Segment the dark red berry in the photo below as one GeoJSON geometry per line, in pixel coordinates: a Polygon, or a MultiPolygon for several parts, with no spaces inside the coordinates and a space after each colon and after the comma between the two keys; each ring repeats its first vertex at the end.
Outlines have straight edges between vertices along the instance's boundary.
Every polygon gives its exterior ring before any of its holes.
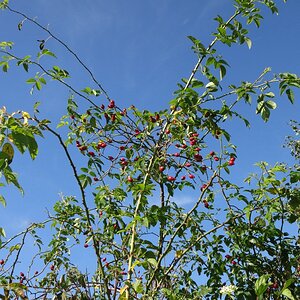
{"type": "Polygon", "coordinates": [[[201,162],[203,159],[203,157],[199,154],[194,154],[194,158],[197,162],[201,162]]]}
{"type": "Polygon", "coordinates": [[[115,106],[115,101],[114,100],[110,100],[110,102],[108,106],[110,108],[114,108],[115,106]]]}
{"type": "Polygon", "coordinates": [[[172,176],[168,176],[167,179],[168,181],[172,182],[176,180],[176,178],[172,176]]]}

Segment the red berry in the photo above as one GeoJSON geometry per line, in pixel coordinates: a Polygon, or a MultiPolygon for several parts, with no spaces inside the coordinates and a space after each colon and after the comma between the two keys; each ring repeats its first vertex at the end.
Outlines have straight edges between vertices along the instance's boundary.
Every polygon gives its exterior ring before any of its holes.
{"type": "Polygon", "coordinates": [[[53,264],[50,266],[50,270],[52,271],[56,268],[55,267],[53,264]]]}
{"type": "Polygon", "coordinates": [[[177,152],[173,154],[173,156],[178,157],[181,155],[177,152]]]}
{"type": "Polygon", "coordinates": [[[204,171],[206,171],[207,167],[204,165],[200,168],[204,171]]]}
{"type": "Polygon", "coordinates": [[[166,169],[165,168],[164,166],[159,166],[159,171],[162,172],[166,169]]]}
{"type": "Polygon", "coordinates": [[[211,155],[209,156],[214,156],[215,154],[214,150],[213,152],[212,150],[209,154],[211,155]]]}
{"type": "Polygon", "coordinates": [[[133,182],[133,178],[130,176],[128,176],[127,179],[128,182],[132,183],[133,182]]]}
{"type": "Polygon", "coordinates": [[[158,114],[157,113],[155,117],[156,121],[159,121],[160,119],[160,115],[158,114]]]}
{"type": "Polygon", "coordinates": [[[199,154],[194,154],[194,158],[197,162],[201,162],[203,159],[203,157],[199,154]]]}
{"type": "Polygon", "coordinates": [[[219,161],[219,157],[215,156],[214,159],[215,161],[219,161]]]}
{"type": "Polygon", "coordinates": [[[186,146],[188,145],[184,144],[180,146],[182,147],[180,148],[186,149],[188,147],[186,146]]]}
{"type": "Polygon", "coordinates": [[[205,200],[203,201],[205,208],[209,208],[209,203],[205,200]]]}
{"type": "Polygon", "coordinates": [[[108,145],[104,142],[100,142],[98,145],[98,147],[103,148],[104,148],[108,145]]]}
{"type": "Polygon", "coordinates": [[[76,118],[74,117],[76,116],[72,115],[69,117],[73,120],[76,118]]]}
{"type": "Polygon", "coordinates": [[[196,144],[197,142],[197,141],[193,139],[191,140],[190,141],[190,145],[192,146],[196,144]]]}
{"type": "Polygon", "coordinates": [[[277,289],[279,286],[280,285],[276,282],[275,281],[272,285],[273,290],[274,289],[277,289]]]}
{"type": "Polygon", "coordinates": [[[105,256],[102,260],[104,263],[106,260],[105,256]]]}
{"type": "Polygon", "coordinates": [[[108,159],[112,161],[113,159],[114,161],[114,157],[112,156],[108,156],[108,159]]]}
{"type": "Polygon", "coordinates": [[[207,188],[207,184],[203,184],[201,187],[201,191],[205,190],[207,188]]]}
{"type": "Polygon", "coordinates": [[[110,102],[108,106],[110,108],[114,108],[115,106],[115,101],[114,100],[110,100],[110,102]]]}
{"type": "Polygon", "coordinates": [[[87,146],[83,146],[85,145],[79,147],[80,152],[81,151],[83,151],[87,150],[87,146]]]}
{"type": "Polygon", "coordinates": [[[190,167],[191,165],[191,163],[187,162],[185,165],[185,167],[190,167]]]}
{"type": "Polygon", "coordinates": [[[86,242],[84,245],[84,248],[88,248],[89,246],[86,242]]]}
{"type": "Polygon", "coordinates": [[[170,134],[170,130],[168,129],[166,129],[165,133],[168,134],[170,134]]]}
{"type": "Polygon", "coordinates": [[[194,179],[195,177],[193,174],[189,174],[189,177],[190,179],[194,179]]]}
{"type": "Polygon", "coordinates": [[[228,254],[226,255],[225,256],[226,259],[231,259],[232,257],[232,256],[228,254]]]}
{"type": "Polygon", "coordinates": [[[156,121],[156,119],[152,116],[150,116],[150,122],[155,123],[156,121]]]}
{"type": "Polygon", "coordinates": [[[37,275],[40,273],[37,271],[36,270],[34,274],[37,275]]]}
{"type": "Polygon", "coordinates": [[[233,166],[235,164],[233,160],[230,160],[228,163],[229,166],[233,166]]]}
{"type": "Polygon", "coordinates": [[[125,146],[121,146],[118,148],[122,151],[125,150],[125,146]]]}
{"type": "Polygon", "coordinates": [[[236,265],[238,263],[234,260],[232,260],[231,263],[232,265],[236,265]]]}
{"type": "Polygon", "coordinates": [[[119,274],[123,275],[127,275],[127,272],[123,271],[119,274]]]}
{"type": "Polygon", "coordinates": [[[200,147],[196,147],[195,150],[195,151],[199,151],[197,152],[201,151],[201,148],[200,147]]]}
{"type": "Polygon", "coordinates": [[[22,277],[26,277],[25,276],[23,272],[20,272],[20,276],[22,277]]]}
{"type": "Polygon", "coordinates": [[[181,179],[181,180],[185,180],[186,178],[186,176],[182,176],[181,179]]]}
{"type": "Polygon", "coordinates": [[[91,151],[87,153],[89,154],[88,155],[92,157],[96,156],[95,155],[95,153],[91,151]]]}
{"type": "Polygon", "coordinates": [[[0,265],[4,265],[5,262],[2,258],[0,261],[0,265]]]}
{"type": "Polygon", "coordinates": [[[167,180],[171,182],[176,180],[176,178],[172,176],[168,176],[167,179],[167,180]]]}

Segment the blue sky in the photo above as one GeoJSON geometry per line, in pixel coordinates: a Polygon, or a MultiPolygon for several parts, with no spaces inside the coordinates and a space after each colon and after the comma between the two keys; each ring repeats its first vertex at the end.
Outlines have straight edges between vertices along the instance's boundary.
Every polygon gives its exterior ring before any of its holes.
{"type": "MultiPolygon", "coordinates": [[[[46,26],[70,46],[91,69],[112,98],[124,107],[134,104],[141,109],[159,110],[167,107],[181,78],[189,76],[197,58],[190,49],[191,43],[186,37],[191,34],[207,44],[212,40],[211,33],[215,28],[216,22],[212,20],[218,14],[228,18],[233,10],[231,0],[191,0],[187,1],[171,0],[145,0],[111,1],[33,0],[29,1],[13,0],[10,7],[37,18],[38,22],[46,26]]],[[[4,226],[8,232],[17,232],[30,223],[43,219],[43,212],[59,199],[59,192],[67,195],[78,193],[70,170],[53,137],[47,136],[46,140],[40,140],[40,155],[33,163],[27,155],[16,154],[13,165],[25,190],[25,196],[21,197],[15,189],[8,188],[3,192],[8,200],[8,208],[0,208],[0,227],[4,226]]],[[[279,17],[266,12],[260,30],[250,27],[253,44],[251,51],[245,46],[219,47],[231,67],[228,71],[227,82],[238,84],[241,80],[250,81],[255,79],[265,67],[272,67],[272,72],[290,72],[300,74],[300,50],[298,38],[300,30],[300,1],[291,0],[285,6],[280,2],[279,17]]],[[[255,107],[242,106],[241,111],[251,120],[251,129],[244,128],[241,122],[232,121],[232,142],[238,145],[238,159],[233,176],[237,180],[246,177],[249,172],[255,171],[254,162],[265,160],[272,162],[289,160],[289,152],[282,148],[285,136],[291,132],[287,124],[290,119],[297,119],[299,115],[299,100],[293,107],[285,97],[277,97],[278,110],[274,111],[269,122],[265,124],[259,117],[255,116],[255,107]]],[[[57,121],[65,112],[68,90],[54,83],[50,83],[39,93],[29,94],[30,86],[24,83],[29,76],[14,67],[6,74],[0,72],[0,106],[5,105],[10,112],[18,109],[32,111],[33,102],[41,101],[41,115],[57,121]]],[[[28,22],[24,23],[22,31],[17,31],[17,25],[22,19],[5,11],[0,13],[0,41],[11,40],[15,42],[15,50],[18,55],[23,56],[38,50],[37,40],[48,37],[28,22]]],[[[63,48],[50,39],[46,47],[57,54],[59,61],[52,61],[70,71],[72,78],[70,82],[79,89],[91,84],[88,75],[63,48]]],[[[187,202],[191,199],[189,195],[182,195],[181,200],[187,202]]],[[[106,101],[101,97],[99,103],[106,101]]]]}

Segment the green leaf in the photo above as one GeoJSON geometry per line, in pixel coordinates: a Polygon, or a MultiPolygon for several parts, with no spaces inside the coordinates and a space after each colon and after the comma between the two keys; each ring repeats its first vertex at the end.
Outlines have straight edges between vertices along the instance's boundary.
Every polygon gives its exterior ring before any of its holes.
{"type": "Polygon", "coordinates": [[[152,258],[148,258],[147,261],[152,265],[155,267],[157,267],[158,264],[156,259],[152,258]]]}
{"type": "Polygon", "coordinates": [[[270,111],[267,107],[263,107],[261,111],[261,115],[263,120],[266,122],[269,120],[270,115],[270,111]]]}
{"type": "Polygon", "coordinates": [[[252,45],[252,43],[251,39],[247,38],[245,38],[245,41],[249,49],[251,49],[252,45]]]}
{"type": "Polygon", "coordinates": [[[294,100],[295,100],[294,96],[294,92],[290,89],[287,89],[286,92],[286,94],[291,103],[294,104],[294,100]]]}
{"type": "Polygon", "coordinates": [[[6,207],[6,201],[3,195],[0,195],[0,203],[4,206],[2,207],[6,207]]]}
{"type": "Polygon", "coordinates": [[[221,80],[225,77],[226,73],[226,69],[222,64],[220,67],[220,80],[221,80]]]}
{"type": "Polygon", "coordinates": [[[290,290],[286,288],[286,289],[283,290],[281,294],[287,297],[288,299],[295,300],[295,299],[292,294],[290,290]]]}
{"type": "Polygon", "coordinates": [[[46,80],[42,77],[40,77],[39,80],[42,84],[46,84],[46,80]]]}
{"type": "Polygon", "coordinates": [[[205,88],[210,92],[214,92],[218,90],[218,89],[215,83],[213,82],[208,82],[210,83],[206,84],[205,88]]]}
{"type": "Polygon", "coordinates": [[[28,148],[30,155],[33,160],[37,157],[38,151],[38,145],[36,141],[33,137],[28,137],[28,148]]]}
{"type": "Polygon", "coordinates": [[[5,237],[6,237],[6,234],[4,228],[0,227],[0,236],[5,237]]]}
{"type": "Polygon", "coordinates": [[[274,101],[268,100],[270,101],[266,101],[265,103],[268,108],[272,109],[276,109],[277,105],[274,101]]]}
{"type": "Polygon", "coordinates": [[[271,275],[270,274],[266,274],[264,275],[263,275],[259,278],[256,280],[255,285],[255,292],[258,297],[259,295],[259,299],[264,299],[260,296],[264,296],[263,295],[267,289],[269,285],[268,283],[267,283],[271,275]]]}
{"type": "Polygon", "coordinates": [[[35,78],[31,78],[27,80],[26,79],[26,83],[31,84],[35,84],[36,83],[36,79],[35,78]]]}
{"type": "Polygon", "coordinates": [[[42,88],[42,84],[38,81],[36,81],[35,85],[37,89],[37,90],[41,90],[42,88]]]}

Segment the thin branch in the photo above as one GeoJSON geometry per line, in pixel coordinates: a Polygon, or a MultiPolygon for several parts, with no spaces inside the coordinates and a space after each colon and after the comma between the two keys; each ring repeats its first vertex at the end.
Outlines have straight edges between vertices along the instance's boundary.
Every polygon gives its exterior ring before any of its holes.
{"type": "MultiPolygon", "coordinates": [[[[63,149],[66,155],[70,165],[73,171],[73,174],[77,182],[81,195],[82,203],[84,207],[85,213],[89,227],[89,229],[91,232],[92,237],[93,245],[97,259],[98,264],[102,278],[103,278],[105,291],[108,297],[108,299],[111,299],[110,294],[111,296],[111,293],[108,284],[107,278],[105,274],[100,255],[99,242],[96,238],[96,237],[93,231],[92,222],[90,217],[89,210],[86,199],[85,192],[78,175],[75,165],[65,144],[63,140],[59,134],[48,126],[49,125],[43,125],[46,129],[58,138],[59,142],[63,149]]],[[[37,119],[35,121],[39,122],[37,119]]]]}
{"type": "Polygon", "coordinates": [[[88,72],[91,77],[93,81],[99,88],[103,93],[108,100],[110,100],[110,98],[108,94],[103,87],[96,79],[94,75],[91,71],[86,65],[72,49],[64,42],[59,38],[52,33],[49,29],[43,26],[35,20],[34,19],[29,17],[23,13],[13,9],[11,7],[7,6],[6,7],[9,11],[22,16],[23,17],[33,23],[44,31],[48,33],[50,36],[64,47],[66,48],[68,52],[72,54],[82,67],[88,72]]]}

